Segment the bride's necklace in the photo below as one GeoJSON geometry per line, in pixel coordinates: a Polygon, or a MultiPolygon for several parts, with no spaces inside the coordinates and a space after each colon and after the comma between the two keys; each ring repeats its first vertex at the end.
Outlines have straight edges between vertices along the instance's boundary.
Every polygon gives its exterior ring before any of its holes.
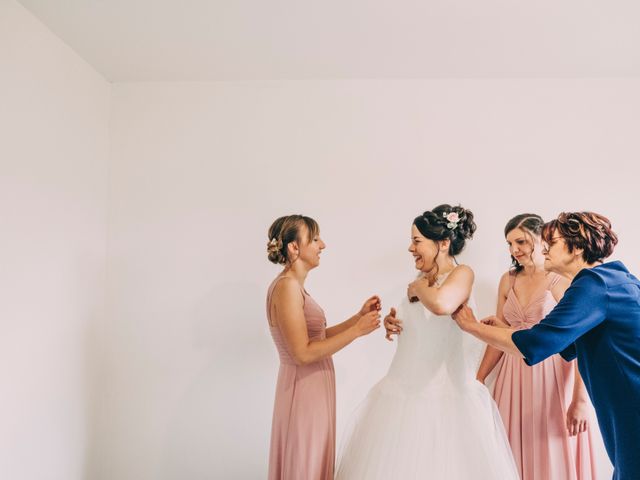
{"type": "Polygon", "coordinates": [[[435,278],[430,279],[426,274],[425,277],[427,280],[431,280],[430,283],[433,287],[434,286],[440,287],[445,278],[455,269],[455,264],[451,269],[445,272],[439,273],[435,276],[435,278]]]}
{"type": "Polygon", "coordinates": [[[444,280],[451,272],[450,270],[449,272],[438,274],[434,280],[434,285],[438,287],[440,287],[442,284],[444,280]]]}

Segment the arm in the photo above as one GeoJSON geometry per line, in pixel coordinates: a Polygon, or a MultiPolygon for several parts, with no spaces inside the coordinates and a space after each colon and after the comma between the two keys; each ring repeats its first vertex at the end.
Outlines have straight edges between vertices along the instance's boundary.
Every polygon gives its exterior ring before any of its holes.
{"type": "Polygon", "coordinates": [[[409,287],[409,292],[410,296],[416,296],[423,304],[430,311],[437,315],[450,315],[469,298],[474,279],[474,274],[470,267],[463,265],[459,265],[452,271],[440,287],[434,286],[429,286],[428,280],[423,277],[411,283],[409,287]]]}
{"type": "MultiPolygon", "coordinates": [[[[498,362],[501,358],[504,352],[488,345],[478,370],[476,378],[482,383],[484,383],[487,377],[495,367],[498,362]]],[[[499,284],[498,297],[498,301],[496,311],[496,315],[499,321],[504,322],[503,309],[507,296],[509,288],[509,271],[502,276],[499,284]]]]}
{"type": "Polygon", "coordinates": [[[523,356],[527,365],[533,365],[556,353],[560,353],[566,360],[571,359],[576,350],[571,348],[575,340],[604,321],[607,309],[607,296],[606,287],[602,279],[595,274],[587,271],[574,281],[561,300],[551,312],[538,324],[527,330],[514,331],[510,329],[494,327],[477,323],[470,309],[464,305],[453,317],[461,328],[502,351],[523,356]]]}
{"type": "Polygon", "coordinates": [[[360,311],[346,320],[340,323],[326,329],[326,336],[331,337],[345,331],[356,324],[365,314],[374,310],[381,311],[381,301],[379,296],[375,295],[366,300],[360,311]]]}
{"type": "Polygon", "coordinates": [[[589,399],[584,383],[579,371],[577,361],[574,361],[574,366],[575,372],[573,393],[572,402],[588,401],[589,399]]]}
{"type": "Polygon", "coordinates": [[[492,326],[481,323],[477,321],[471,309],[467,306],[463,305],[453,314],[453,318],[458,324],[462,330],[475,336],[489,345],[500,351],[516,355],[521,357],[522,355],[511,338],[515,329],[492,326]]]}
{"type": "Polygon", "coordinates": [[[371,312],[359,318],[357,322],[331,337],[324,340],[313,341],[309,340],[306,322],[303,309],[304,305],[304,299],[301,293],[299,284],[293,279],[285,278],[278,283],[273,294],[272,306],[275,310],[277,324],[285,339],[290,353],[297,364],[302,365],[308,364],[330,356],[346,346],[358,337],[367,334],[379,327],[379,315],[377,311],[371,312]]]}
{"type": "Polygon", "coordinates": [[[326,338],[332,337],[347,330],[351,327],[356,324],[361,317],[359,313],[354,315],[346,320],[340,323],[326,329],[326,338]]]}
{"type": "Polygon", "coordinates": [[[587,430],[589,421],[589,402],[587,392],[577,366],[577,362],[574,361],[574,370],[575,368],[573,395],[571,403],[568,408],[566,414],[566,425],[570,436],[574,436],[587,430]]]}

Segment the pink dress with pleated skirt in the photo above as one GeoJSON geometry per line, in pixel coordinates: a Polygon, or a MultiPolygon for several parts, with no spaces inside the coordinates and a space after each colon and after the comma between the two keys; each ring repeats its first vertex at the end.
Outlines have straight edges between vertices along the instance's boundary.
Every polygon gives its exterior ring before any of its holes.
{"type": "MultiPolygon", "coordinates": [[[[273,415],[268,476],[268,480],[333,480],[335,456],[335,423],[336,419],[334,366],[330,357],[305,365],[296,365],[289,351],[283,335],[278,326],[273,324],[270,313],[271,295],[276,284],[282,277],[278,277],[269,287],[267,297],[267,315],[272,336],[280,357],[280,364],[277,382],[273,415]]],[[[310,340],[322,340],[326,338],[326,319],[323,311],[310,295],[301,288],[301,294],[304,299],[304,314],[310,340]]]]}
{"type": "MultiPolygon", "coordinates": [[[[595,419],[591,419],[587,431],[573,437],[569,436],[566,426],[566,412],[572,400],[574,381],[575,362],[566,362],[559,355],[555,355],[531,367],[526,365],[520,357],[504,354],[496,367],[497,371],[494,393],[494,398],[502,416],[513,453],[522,480],[593,480],[597,471],[594,461],[592,429],[598,429],[595,419]]],[[[510,275],[510,288],[503,309],[503,317],[514,329],[528,329],[542,320],[555,306],[556,302],[550,290],[560,278],[557,274],[549,273],[544,289],[535,293],[526,307],[520,304],[513,287],[517,277],[510,275]]]]}

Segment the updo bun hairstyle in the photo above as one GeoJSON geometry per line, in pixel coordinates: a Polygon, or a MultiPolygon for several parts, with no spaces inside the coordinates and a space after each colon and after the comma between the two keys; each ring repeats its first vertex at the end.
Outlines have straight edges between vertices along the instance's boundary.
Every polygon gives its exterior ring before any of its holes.
{"type": "Polygon", "coordinates": [[[285,265],[291,261],[288,255],[288,245],[292,242],[301,240],[300,235],[303,226],[307,227],[310,242],[319,232],[319,227],[317,222],[313,219],[303,215],[295,214],[280,217],[273,222],[268,231],[267,256],[269,261],[275,264],[285,265]]]}
{"type": "MultiPolygon", "coordinates": [[[[477,228],[474,220],[473,213],[459,205],[457,206],[452,206],[448,204],[442,204],[430,210],[415,218],[413,223],[421,234],[425,237],[433,241],[438,242],[446,240],[450,241],[448,252],[453,258],[463,251],[466,245],[467,240],[471,240],[477,228]]],[[[437,277],[438,271],[438,267],[436,261],[439,251],[433,259],[433,263],[436,269],[433,278],[437,277]]]]}

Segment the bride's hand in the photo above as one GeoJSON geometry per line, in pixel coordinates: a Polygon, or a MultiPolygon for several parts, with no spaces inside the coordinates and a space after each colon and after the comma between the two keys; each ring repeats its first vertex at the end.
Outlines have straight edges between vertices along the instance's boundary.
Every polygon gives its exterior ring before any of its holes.
{"type": "Polygon", "coordinates": [[[399,335],[402,330],[402,321],[396,318],[396,309],[392,307],[388,315],[384,319],[384,325],[386,332],[385,338],[390,341],[393,341],[392,335],[399,335]]]}
{"type": "Polygon", "coordinates": [[[373,295],[365,301],[361,309],[359,310],[358,315],[361,316],[373,311],[381,311],[381,300],[379,296],[373,295]]]}
{"type": "Polygon", "coordinates": [[[423,277],[420,277],[414,281],[409,284],[407,288],[407,295],[409,299],[410,302],[415,302],[419,301],[418,292],[417,294],[418,286],[421,282],[425,282],[427,280],[423,277]]]}

